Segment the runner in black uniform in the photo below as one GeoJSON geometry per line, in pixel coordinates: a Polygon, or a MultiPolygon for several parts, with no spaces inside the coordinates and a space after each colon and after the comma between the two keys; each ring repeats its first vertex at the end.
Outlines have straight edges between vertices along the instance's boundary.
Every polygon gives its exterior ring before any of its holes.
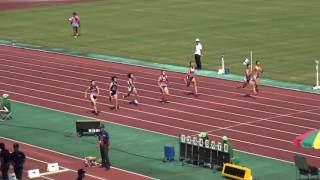
{"type": "Polygon", "coordinates": [[[169,82],[168,83],[168,78],[166,74],[166,71],[162,70],[160,75],[158,79],[158,83],[160,90],[160,92],[162,96],[162,98],[160,102],[163,103],[168,103],[167,99],[164,97],[169,96],[168,84],[169,82]]]}
{"type": "Polygon", "coordinates": [[[128,76],[128,82],[127,80],[128,86],[128,91],[127,95],[123,96],[123,99],[129,97],[133,92],[135,96],[135,99],[129,102],[132,104],[138,105],[138,99],[137,101],[138,94],[136,89],[134,85],[134,79],[135,81],[133,74],[134,73],[129,73],[128,76]]]}
{"type": "Polygon", "coordinates": [[[110,100],[109,98],[110,101],[114,101],[115,105],[114,103],[114,107],[109,108],[112,109],[117,110],[119,109],[118,100],[118,87],[119,89],[118,85],[117,78],[118,77],[114,76],[111,79],[112,81],[109,86],[109,96],[110,100]]]}
{"type": "Polygon", "coordinates": [[[85,98],[87,98],[88,91],[89,93],[90,102],[93,106],[93,111],[91,111],[97,115],[98,115],[99,111],[98,113],[97,106],[97,97],[99,94],[99,89],[95,82],[95,80],[92,80],[90,83],[89,87],[85,90],[85,98]]]}

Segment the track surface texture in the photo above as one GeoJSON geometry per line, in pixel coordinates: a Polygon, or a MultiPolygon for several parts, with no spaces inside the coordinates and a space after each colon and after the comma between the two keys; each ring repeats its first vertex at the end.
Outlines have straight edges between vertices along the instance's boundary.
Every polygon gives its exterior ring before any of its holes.
{"type": "MultiPolygon", "coordinates": [[[[81,168],[85,169],[86,173],[86,179],[95,180],[120,179],[130,179],[137,180],[150,179],[140,175],[133,174],[129,172],[119,170],[113,168],[108,171],[97,167],[91,167],[84,168],[83,160],[72,156],[70,156],[56,152],[34,146],[22,143],[20,143],[20,149],[25,153],[27,158],[24,167],[23,175],[23,179],[27,179],[28,175],[28,170],[33,169],[39,169],[41,174],[47,172],[46,168],[48,163],[59,163],[59,170],[66,170],[65,172],[61,172],[54,174],[45,175],[35,179],[35,180],[46,179],[52,180],[59,179],[76,179],[77,175],[77,170],[81,168]]],[[[0,142],[4,142],[7,147],[11,147],[15,141],[5,138],[0,137],[0,142]]],[[[14,170],[9,170],[12,172],[14,170]]]]}
{"type": "Polygon", "coordinates": [[[10,93],[12,99],[50,108],[98,118],[111,122],[176,136],[182,133],[190,135],[195,135],[202,131],[209,131],[211,139],[220,139],[221,136],[226,135],[230,138],[235,148],[239,150],[292,162],[294,154],[300,154],[307,157],[309,162],[315,165],[320,165],[320,151],[297,147],[292,143],[297,136],[320,126],[320,95],[264,86],[260,87],[260,93],[257,97],[248,96],[249,89],[237,89],[239,82],[230,81],[198,76],[200,96],[196,97],[187,94],[192,90],[183,83],[184,74],[173,72],[167,72],[170,83],[169,88],[171,94],[168,105],[159,103],[160,96],[157,81],[160,70],[108,62],[59,54],[4,46],[0,46],[0,93],[6,92],[10,93]],[[136,84],[139,94],[139,106],[128,104],[129,98],[125,100],[120,99],[120,111],[110,110],[111,105],[106,95],[111,76],[115,75],[119,78],[120,92],[127,92],[126,74],[133,71],[136,78],[136,84]],[[101,112],[97,117],[90,113],[91,107],[89,102],[84,97],[84,91],[92,79],[96,80],[101,91],[98,100],[98,107],[101,112]]]}

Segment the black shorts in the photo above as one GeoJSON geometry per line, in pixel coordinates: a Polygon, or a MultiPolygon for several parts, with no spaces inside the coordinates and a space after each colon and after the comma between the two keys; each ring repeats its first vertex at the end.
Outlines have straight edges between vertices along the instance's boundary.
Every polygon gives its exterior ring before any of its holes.
{"type": "Polygon", "coordinates": [[[114,96],[118,93],[116,91],[111,91],[111,96],[114,96]]]}
{"type": "Polygon", "coordinates": [[[97,99],[97,95],[93,94],[90,94],[90,99],[92,97],[95,101],[97,99]]]}
{"type": "Polygon", "coordinates": [[[192,81],[194,77],[192,76],[187,76],[187,80],[191,82],[192,81]]]}
{"type": "Polygon", "coordinates": [[[164,90],[168,88],[169,87],[165,86],[161,86],[161,88],[159,89],[164,90]]]}

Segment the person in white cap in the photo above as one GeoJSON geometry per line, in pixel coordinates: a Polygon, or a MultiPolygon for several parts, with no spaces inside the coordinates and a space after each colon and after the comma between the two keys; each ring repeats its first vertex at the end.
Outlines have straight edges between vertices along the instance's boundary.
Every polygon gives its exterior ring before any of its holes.
{"type": "Polygon", "coordinates": [[[202,69],[201,60],[201,56],[203,55],[202,48],[202,44],[200,43],[200,39],[198,38],[196,38],[195,51],[195,60],[197,67],[197,69],[200,69],[198,70],[202,69]]]}

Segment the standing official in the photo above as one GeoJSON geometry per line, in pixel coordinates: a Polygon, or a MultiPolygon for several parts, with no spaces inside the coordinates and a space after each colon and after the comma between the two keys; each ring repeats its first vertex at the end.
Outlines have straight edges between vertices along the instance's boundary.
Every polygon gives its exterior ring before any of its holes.
{"type": "Polygon", "coordinates": [[[195,60],[197,67],[197,69],[201,70],[202,68],[201,59],[202,54],[203,56],[202,48],[202,44],[200,43],[200,39],[198,38],[196,38],[195,51],[195,60]]]}
{"type": "Polygon", "coordinates": [[[0,143],[0,167],[2,175],[2,179],[5,180],[9,180],[8,175],[9,168],[10,164],[10,152],[5,148],[5,144],[4,143],[0,143]]]}
{"type": "Polygon", "coordinates": [[[101,157],[102,161],[101,163],[101,167],[106,168],[106,170],[109,170],[111,165],[110,163],[109,156],[109,149],[111,146],[111,141],[108,132],[105,131],[104,126],[105,125],[101,124],[100,129],[100,133],[98,137],[97,146],[98,147],[100,148],[101,157]]]}
{"type": "Polygon", "coordinates": [[[13,165],[15,174],[17,179],[20,180],[22,179],[23,167],[23,166],[25,162],[26,157],[24,153],[19,150],[19,144],[15,143],[13,146],[14,151],[11,153],[10,158],[13,165]]]}
{"type": "Polygon", "coordinates": [[[235,160],[233,146],[230,141],[228,137],[226,136],[222,136],[223,144],[227,144],[228,146],[229,159],[228,161],[232,163],[234,163],[234,158],[235,160]]]}

